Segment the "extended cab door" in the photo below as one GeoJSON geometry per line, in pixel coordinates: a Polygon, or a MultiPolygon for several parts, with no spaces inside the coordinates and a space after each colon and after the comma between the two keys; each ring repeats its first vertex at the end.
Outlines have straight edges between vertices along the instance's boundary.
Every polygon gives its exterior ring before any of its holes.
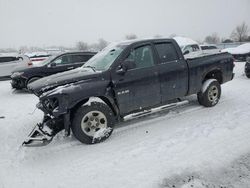
{"type": "Polygon", "coordinates": [[[158,43],[154,43],[155,49],[158,55],[158,66],[157,64],[159,74],[160,82],[161,95],[162,95],[161,99],[162,103],[165,103],[170,100],[175,98],[182,97],[186,95],[188,90],[188,67],[186,62],[187,61],[182,58],[183,57],[178,55],[175,45],[171,42],[160,42],[158,43]]]}
{"type": "Polygon", "coordinates": [[[134,64],[126,70],[126,72],[122,74],[119,73],[120,66],[116,67],[116,72],[112,73],[112,77],[113,85],[116,97],[121,114],[126,114],[130,112],[139,110],[144,108],[153,106],[159,104],[161,99],[160,96],[160,87],[157,66],[156,68],[155,59],[151,44],[147,44],[136,46],[131,49],[124,60],[122,60],[121,65],[125,62],[133,62],[134,64]]]}

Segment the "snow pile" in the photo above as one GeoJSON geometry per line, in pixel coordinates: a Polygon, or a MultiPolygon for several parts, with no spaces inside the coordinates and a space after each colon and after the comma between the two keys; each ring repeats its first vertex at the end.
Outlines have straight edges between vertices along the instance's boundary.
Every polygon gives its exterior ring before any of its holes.
{"type": "Polygon", "coordinates": [[[185,46],[190,45],[197,44],[198,46],[198,43],[192,39],[184,37],[178,36],[177,37],[173,37],[173,38],[178,44],[181,48],[185,46]]]}
{"type": "Polygon", "coordinates": [[[247,44],[243,44],[237,47],[233,48],[227,48],[222,50],[222,52],[226,52],[230,53],[234,55],[241,54],[245,54],[250,53],[250,43],[245,43],[247,44]]]}

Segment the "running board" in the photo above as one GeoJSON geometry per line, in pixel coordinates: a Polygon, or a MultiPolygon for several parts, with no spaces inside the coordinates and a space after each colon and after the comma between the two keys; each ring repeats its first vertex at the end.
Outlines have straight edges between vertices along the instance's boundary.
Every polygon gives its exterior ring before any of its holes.
{"type": "Polygon", "coordinates": [[[183,106],[188,104],[189,102],[188,100],[184,100],[184,101],[173,103],[165,105],[155,108],[153,108],[149,110],[145,110],[141,112],[135,113],[128,115],[123,118],[125,122],[126,121],[130,120],[132,119],[141,117],[149,115],[155,113],[165,110],[167,110],[178,107],[183,106]]]}

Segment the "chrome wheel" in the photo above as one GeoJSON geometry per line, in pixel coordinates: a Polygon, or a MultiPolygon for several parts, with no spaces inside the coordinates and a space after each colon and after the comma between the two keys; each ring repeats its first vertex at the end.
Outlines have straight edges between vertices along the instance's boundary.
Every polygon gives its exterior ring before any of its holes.
{"type": "Polygon", "coordinates": [[[83,132],[87,135],[91,137],[93,137],[100,132],[106,129],[107,129],[107,119],[105,115],[102,112],[98,111],[91,111],[84,115],[84,116],[81,121],[81,128],[83,132]]]}
{"type": "Polygon", "coordinates": [[[208,97],[209,101],[213,103],[217,103],[218,102],[219,92],[218,88],[215,86],[213,86],[209,88],[208,93],[208,97]]]}

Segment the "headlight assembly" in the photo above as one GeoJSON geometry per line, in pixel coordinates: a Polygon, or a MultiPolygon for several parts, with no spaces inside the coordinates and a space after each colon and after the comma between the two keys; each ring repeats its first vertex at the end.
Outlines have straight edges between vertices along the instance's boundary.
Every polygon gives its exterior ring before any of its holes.
{"type": "Polygon", "coordinates": [[[11,78],[16,77],[23,75],[24,72],[14,72],[11,76],[11,78]]]}
{"type": "Polygon", "coordinates": [[[42,101],[43,106],[48,112],[52,112],[58,108],[59,103],[57,98],[52,98],[48,99],[44,99],[43,103],[42,101]]]}

